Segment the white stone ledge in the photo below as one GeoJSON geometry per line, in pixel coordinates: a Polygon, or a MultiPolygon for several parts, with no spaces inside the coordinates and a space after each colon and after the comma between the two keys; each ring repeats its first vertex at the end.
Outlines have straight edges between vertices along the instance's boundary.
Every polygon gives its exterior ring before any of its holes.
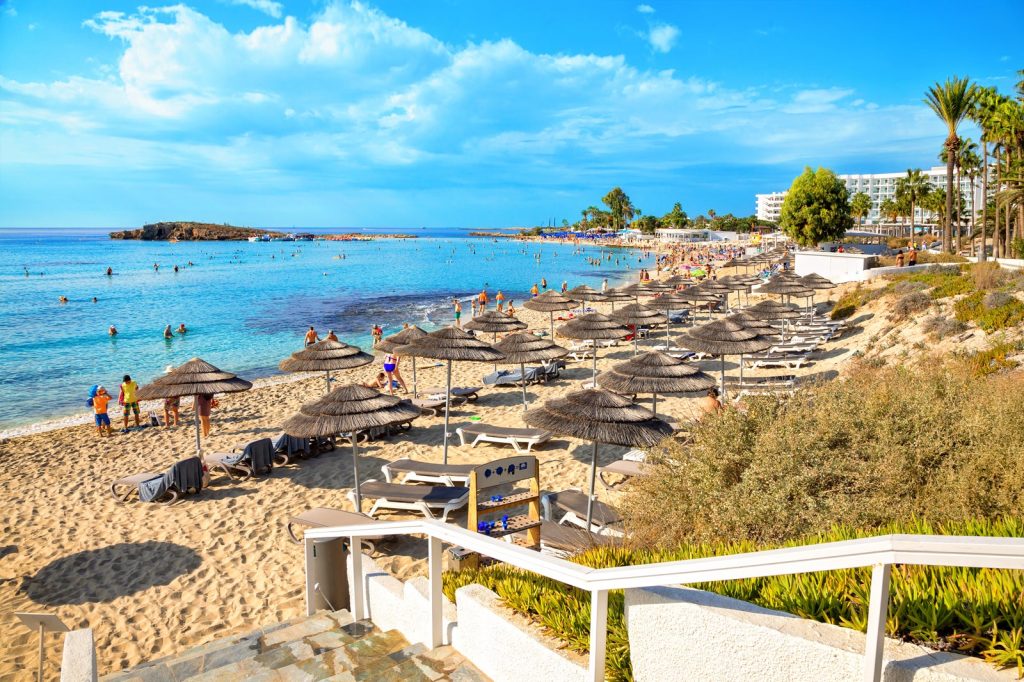
{"type": "MultiPolygon", "coordinates": [[[[626,590],[625,602],[633,673],[637,681],[674,680],[758,680],[788,682],[817,682],[823,680],[857,680],[861,678],[865,637],[861,632],[804,619],[712,593],[685,588],[658,588],[626,590]]],[[[923,647],[886,639],[883,681],[888,682],[947,682],[960,681],[1005,682],[1017,678],[1010,670],[1000,671],[979,659],[934,651],[923,647]]]]}
{"type": "Polygon", "coordinates": [[[64,637],[60,681],[65,682],[95,682],[98,678],[97,663],[92,629],[80,629],[67,632],[64,637]]]}

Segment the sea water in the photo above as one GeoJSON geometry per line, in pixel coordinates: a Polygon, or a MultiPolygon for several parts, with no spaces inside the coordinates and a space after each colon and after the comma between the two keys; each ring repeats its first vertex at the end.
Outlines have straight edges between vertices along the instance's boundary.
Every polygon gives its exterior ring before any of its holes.
{"type": "MultiPolygon", "coordinates": [[[[344,341],[370,350],[372,325],[382,324],[385,335],[397,332],[406,321],[429,330],[453,323],[452,297],[465,301],[485,287],[492,301],[498,288],[520,308],[532,286],[545,276],[551,289],[565,281],[599,288],[603,277],[612,285],[634,277],[638,268],[652,266],[639,252],[611,249],[612,259],[597,268],[586,260],[601,256],[600,247],[470,237],[465,229],[406,230],[416,239],[380,239],[372,241],[250,242],[151,242],[110,240],[105,231],[78,229],[3,229],[0,235],[0,429],[85,411],[89,386],[102,383],[115,395],[124,373],[143,384],[195,356],[249,379],[276,373],[278,362],[302,347],[304,332],[313,324],[322,338],[330,328],[344,341]],[[183,322],[189,333],[165,340],[162,335],[166,324],[175,329],[183,322]],[[119,330],[114,338],[107,334],[111,324],[119,330]]],[[[468,301],[464,306],[463,322],[472,317],[468,301]]]]}

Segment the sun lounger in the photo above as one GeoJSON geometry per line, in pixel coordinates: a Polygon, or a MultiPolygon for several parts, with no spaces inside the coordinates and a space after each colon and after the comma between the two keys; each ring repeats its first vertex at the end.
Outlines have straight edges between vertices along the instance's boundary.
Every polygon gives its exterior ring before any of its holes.
{"type": "MultiPolygon", "coordinates": [[[[441,511],[441,520],[446,521],[449,513],[465,506],[469,498],[469,489],[457,487],[417,485],[379,482],[371,479],[360,486],[361,497],[376,500],[368,515],[372,517],[381,509],[420,511],[426,518],[434,518],[433,510],[441,511]]],[[[354,492],[349,492],[350,499],[354,499],[354,492]]]]}
{"type": "Polygon", "coordinates": [[[269,474],[273,467],[274,449],[273,442],[268,437],[248,443],[240,448],[236,447],[232,453],[216,453],[206,456],[205,460],[211,470],[215,468],[221,468],[230,478],[234,478],[232,471],[240,474],[242,478],[249,478],[265,470],[269,474]]]}
{"type": "MultiPolygon", "coordinates": [[[[286,530],[292,541],[298,544],[302,544],[302,539],[296,532],[298,527],[309,528],[339,527],[368,524],[376,521],[364,514],[335,509],[318,507],[310,509],[290,518],[286,524],[286,530]]],[[[374,543],[383,540],[382,536],[362,537],[363,544],[367,545],[370,552],[375,551],[374,543]]]]}
{"type": "Polygon", "coordinates": [[[813,342],[802,342],[796,343],[786,342],[777,344],[770,347],[768,351],[769,354],[790,353],[808,353],[817,349],[818,343],[813,342]]]}
{"type": "Polygon", "coordinates": [[[783,367],[790,369],[797,369],[801,367],[805,364],[811,362],[811,352],[804,352],[802,353],[779,353],[755,354],[743,356],[744,367],[752,368],[783,367]]]}
{"type": "Polygon", "coordinates": [[[274,451],[274,463],[279,466],[291,463],[301,457],[305,458],[315,454],[310,438],[301,438],[281,432],[273,439],[274,451]]]}
{"type": "MultiPolygon", "coordinates": [[[[478,400],[481,387],[452,387],[450,393],[453,398],[458,398],[463,400],[472,402],[478,400]]],[[[419,392],[431,397],[438,396],[443,399],[445,394],[445,387],[433,387],[419,392]]]]}
{"type": "Polygon", "coordinates": [[[524,377],[527,384],[542,382],[546,380],[546,374],[541,367],[525,367],[525,374],[518,370],[501,370],[485,375],[482,379],[483,383],[488,386],[519,386],[523,383],[524,377]]]}
{"type": "Polygon", "coordinates": [[[197,493],[202,489],[202,461],[197,457],[190,457],[175,463],[162,474],[142,473],[117,479],[110,486],[111,494],[120,502],[126,502],[133,492],[137,492],[140,501],[149,502],[172,503],[192,489],[197,493]]]}
{"type": "MultiPolygon", "coordinates": [[[[571,524],[585,529],[587,514],[587,496],[582,490],[568,489],[562,491],[543,494],[541,498],[543,517],[548,520],[556,521],[560,524],[571,524]]],[[[622,535],[622,531],[612,527],[621,523],[621,517],[613,507],[595,499],[593,503],[592,524],[591,531],[599,534],[622,535]]]]}
{"type": "Polygon", "coordinates": [[[388,483],[395,483],[397,478],[401,475],[401,483],[407,483],[420,482],[434,484],[441,484],[452,487],[467,487],[470,474],[476,465],[466,464],[446,464],[423,462],[407,458],[398,460],[382,465],[382,470],[388,483]]]}
{"type": "Polygon", "coordinates": [[[465,445],[467,438],[472,438],[471,447],[475,447],[479,442],[486,442],[512,445],[517,453],[530,452],[533,446],[543,443],[550,439],[552,434],[548,431],[531,428],[516,428],[500,427],[483,424],[460,426],[456,431],[460,439],[460,445],[465,445]]]}
{"type": "Polygon", "coordinates": [[[594,355],[594,351],[590,349],[571,350],[568,354],[569,357],[578,362],[593,359],[594,355]]]}
{"type": "Polygon", "coordinates": [[[618,460],[608,465],[599,468],[599,477],[603,485],[609,490],[618,488],[633,477],[649,475],[650,471],[649,465],[642,462],[622,460],[618,460]],[[623,479],[618,482],[613,484],[605,477],[609,475],[619,476],[623,479]]]}
{"type": "Polygon", "coordinates": [[[622,541],[618,536],[589,533],[583,529],[571,525],[561,524],[548,520],[542,520],[540,528],[541,532],[541,553],[558,558],[564,558],[595,547],[613,545],[622,541]]]}
{"type": "MultiPolygon", "coordinates": [[[[438,398],[433,397],[429,398],[418,398],[408,400],[411,404],[419,408],[422,414],[430,416],[435,416],[443,415],[446,403],[444,397],[438,398]]],[[[465,399],[452,397],[449,402],[451,406],[458,406],[466,403],[465,399]]]]}

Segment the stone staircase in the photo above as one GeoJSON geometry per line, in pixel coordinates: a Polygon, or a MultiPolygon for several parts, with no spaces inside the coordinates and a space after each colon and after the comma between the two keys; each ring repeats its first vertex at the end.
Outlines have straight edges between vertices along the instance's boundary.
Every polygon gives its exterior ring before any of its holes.
{"type": "Polygon", "coordinates": [[[140,665],[134,669],[100,678],[105,681],[130,682],[179,682],[183,680],[209,682],[292,682],[322,680],[337,682],[373,681],[390,682],[420,681],[485,682],[489,679],[448,645],[431,651],[421,644],[410,645],[398,631],[381,632],[368,620],[356,621],[348,611],[321,612],[313,616],[264,628],[248,634],[222,638],[179,654],[140,665]]]}

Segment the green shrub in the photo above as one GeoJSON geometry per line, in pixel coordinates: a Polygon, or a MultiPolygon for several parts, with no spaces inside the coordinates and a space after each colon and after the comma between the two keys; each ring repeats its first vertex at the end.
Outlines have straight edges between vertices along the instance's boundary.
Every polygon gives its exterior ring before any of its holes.
{"type": "Polygon", "coordinates": [[[1019,259],[1024,259],[1024,238],[1015,238],[1010,243],[1010,248],[1014,258],[1019,259]]]}
{"type": "Polygon", "coordinates": [[[954,312],[957,319],[963,322],[974,322],[979,327],[989,333],[1001,330],[1021,324],[1024,320],[1024,303],[1012,296],[991,297],[983,291],[977,291],[956,302],[954,306],[954,312]]]}
{"type": "Polygon", "coordinates": [[[927,309],[932,303],[931,297],[927,294],[921,291],[917,291],[905,295],[898,299],[892,306],[891,318],[895,320],[905,320],[927,309]]]}
{"type": "Polygon", "coordinates": [[[1019,363],[1008,356],[1024,351],[1024,342],[1019,341],[1015,343],[1007,342],[995,343],[988,349],[970,354],[965,359],[976,376],[985,376],[1017,367],[1019,363]]]}
{"type": "Polygon", "coordinates": [[[966,330],[967,325],[955,319],[939,315],[936,315],[925,319],[922,325],[923,331],[935,340],[940,340],[961,333],[966,330]]]}
{"type": "Polygon", "coordinates": [[[887,293],[887,288],[881,288],[871,289],[859,285],[843,294],[836,303],[831,313],[831,319],[846,319],[850,317],[859,309],[871,301],[881,297],[887,293]]]}
{"type": "MultiPolygon", "coordinates": [[[[980,656],[994,664],[1024,671],[1024,645],[1018,632],[1024,625],[1024,575],[1023,571],[902,566],[893,569],[887,625],[888,634],[980,656]]],[[[866,627],[870,568],[696,584],[696,587],[803,617],[864,631],[866,627]]],[[[574,650],[584,655],[589,650],[589,594],[544,577],[501,564],[476,570],[445,574],[443,579],[445,596],[453,600],[456,589],[475,582],[495,591],[508,607],[529,617],[574,650]]],[[[790,542],[785,545],[821,543],[889,533],[942,534],[1024,537],[1024,520],[1010,517],[996,520],[975,520],[936,526],[917,520],[886,526],[867,533],[840,527],[790,542]]],[[[661,551],[608,546],[590,550],[572,559],[576,562],[597,568],[680,560],[762,550],[749,541],[728,543],[686,544],[661,551]]],[[[623,615],[623,596],[619,591],[609,594],[608,651],[605,674],[608,680],[631,680],[627,630],[623,615]]]]}

